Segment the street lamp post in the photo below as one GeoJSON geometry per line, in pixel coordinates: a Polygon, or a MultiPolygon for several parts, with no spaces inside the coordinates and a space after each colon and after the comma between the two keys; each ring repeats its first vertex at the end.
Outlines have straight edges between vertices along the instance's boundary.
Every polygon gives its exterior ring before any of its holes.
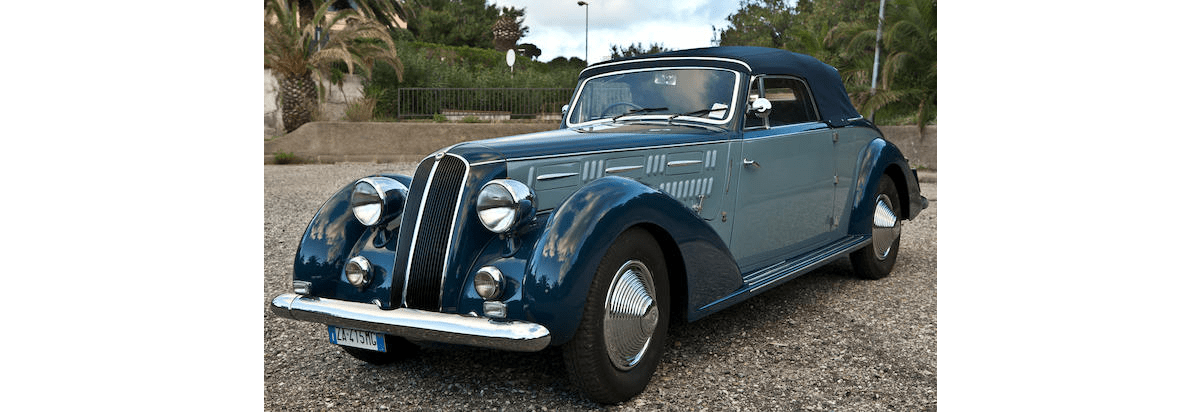
{"type": "Polygon", "coordinates": [[[586,65],[588,61],[588,21],[589,7],[589,3],[585,1],[578,1],[577,5],[585,7],[585,56],[584,60],[586,65]]]}

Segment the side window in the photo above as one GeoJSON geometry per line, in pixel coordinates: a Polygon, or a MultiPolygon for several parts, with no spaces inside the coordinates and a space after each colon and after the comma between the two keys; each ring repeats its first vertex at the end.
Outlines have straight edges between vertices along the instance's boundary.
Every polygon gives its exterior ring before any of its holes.
{"type": "Polygon", "coordinates": [[[769,116],[769,123],[771,127],[815,121],[819,120],[808,90],[804,82],[793,78],[769,77],[763,79],[763,94],[772,104],[772,110],[769,116]]]}

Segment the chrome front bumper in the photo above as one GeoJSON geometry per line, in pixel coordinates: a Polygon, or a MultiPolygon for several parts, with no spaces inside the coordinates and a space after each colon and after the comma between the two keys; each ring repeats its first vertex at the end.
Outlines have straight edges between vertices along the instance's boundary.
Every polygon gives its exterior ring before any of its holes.
{"type": "Polygon", "coordinates": [[[271,311],[278,316],[291,319],[372,331],[403,337],[413,340],[438,342],[522,352],[534,352],[547,347],[551,339],[549,330],[542,325],[523,321],[497,321],[489,318],[432,312],[405,308],[384,310],[372,304],[351,302],[285,293],[274,298],[271,303],[271,311]]]}

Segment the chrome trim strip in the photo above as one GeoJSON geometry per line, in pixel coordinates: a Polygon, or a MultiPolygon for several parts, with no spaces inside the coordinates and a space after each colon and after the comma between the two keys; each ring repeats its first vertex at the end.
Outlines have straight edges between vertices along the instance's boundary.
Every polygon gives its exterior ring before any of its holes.
{"type": "Polygon", "coordinates": [[[849,236],[818,249],[798,259],[784,262],[757,271],[743,278],[752,293],[770,285],[782,278],[786,278],[798,272],[810,270],[867,244],[870,238],[869,236],[849,236]]]}
{"type": "Polygon", "coordinates": [[[538,175],[535,180],[542,181],[553,180],[563,178],[575,176],[580,174],[577,172],[569,172],[565,173],[553,173],[542,175],[538,175]]]}
{"type": "Polygon", "coordinates": [[[580,72],[581,76],[586,71],[598,68],[616,65],[646,62],[674,60],[690,60],[713,61],[718,61],[729,62],[739,64],[751,71],[753,70],[748,63],[735,59],[716,57],[709,57],[698,56],[694,57],[664,57],[640,59],[625,60],[617,62],[612,62],[598,63],[585,68],[580,72]]]}
{"type": "Polygon", "coordinates": [[[667,163],[667,167],[677,167],[688,166],[702,163],[702,160],[681,160],[677,161],[671,161],[667,163]]]}
{"type": "Polygon", "coordinates": [[[512,351],[531,352],[538,351],[548,346],[551,339],[549,330],[540,324],[523,321],[497,321],[481,317],[425,311],[406,308],[383,310],[371,304],[303,296],[286,293],[273,298],[270,310],[277,316],[289,319],[375,331],[416,340],[449,343],[512,351]]]}
{"type": "Polygon", "coordinates": [[[743,140],[741,139],[725,139],[723,140],[697,142],[655,146],[644,146],[628,148],[611,149],[603,150],[546,155],[485,161],[471,164],[471,166],[481,166],[496,163],[549,159],[552,158],[602,154],[655,149],[664,149],[714,144],[724,144],[743,140]]]}
{"type": "Polygon", "coordinates": [[[632,166],[624,166],[610,167],[605,169],[605,173],[608,174],[622,173],[625,172],[644,168],[644,165],[636,165],[632,166]]]}
{"type": "Polygon", "coordinates": [[[870,244],[871,237],[863,235],[850,235],[816,250],[790,260],[776,264],[743,276],[743,287],[729,295],[699,307],[698,312],[708,312],[713,310],[727,307],[762,292],[775,285],[783,283],[816,269],[828,262],[846,255],[870,244]]]}

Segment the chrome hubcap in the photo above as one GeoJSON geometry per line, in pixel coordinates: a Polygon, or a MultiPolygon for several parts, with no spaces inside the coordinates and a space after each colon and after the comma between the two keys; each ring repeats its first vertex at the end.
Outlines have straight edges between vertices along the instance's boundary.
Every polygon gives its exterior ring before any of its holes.
{"type": "Polygon", "coordinates": [[[624,263],[617,272],[607,293],[603,326],[605,343],[610,361],[620,370],[630,370],[638,364],[648,349],[651,338],[659,322],[659,314],[656,302],[652,274],[643,262],[636,260],[631,260],[624,263]]]}
{"type": "Polygon", "coordinates": [[[886,259],[889,255],[891,251],[891,246],[900,233],[900,225],[897,217],[893,211],[892,203],[889,197],[884,194],[880,194],[877,198],[873,219],[872,236],[872,242],[876,258],[880,260],[886,259]]]}

